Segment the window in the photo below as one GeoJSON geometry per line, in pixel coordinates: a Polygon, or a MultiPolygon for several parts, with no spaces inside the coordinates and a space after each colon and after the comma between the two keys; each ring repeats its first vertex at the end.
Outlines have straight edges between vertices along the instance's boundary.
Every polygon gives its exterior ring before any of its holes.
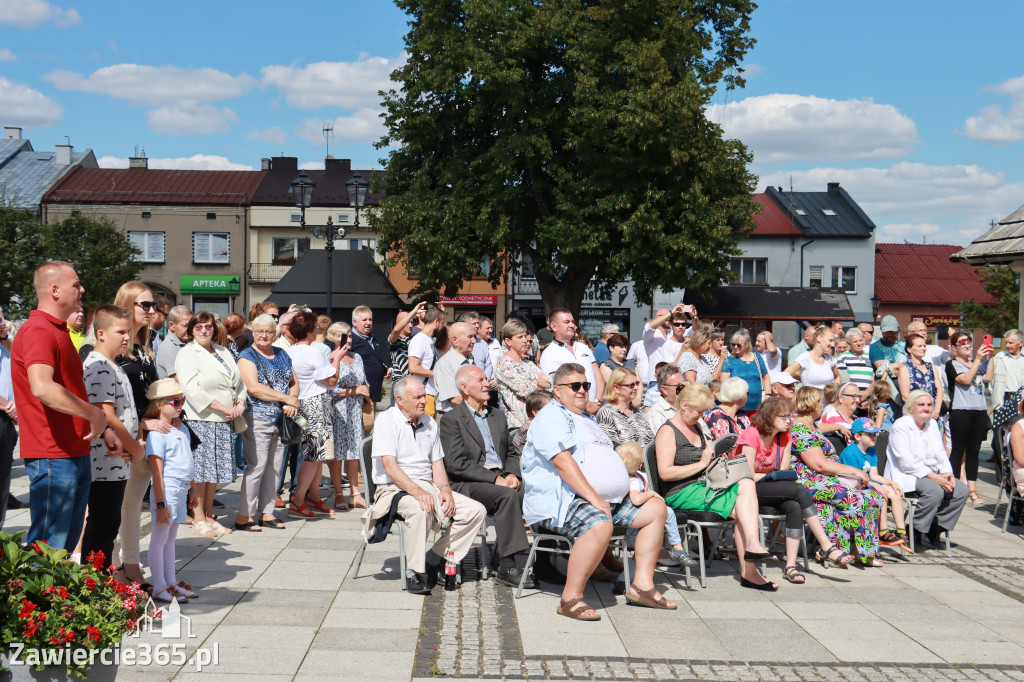
{"type": "Polygon", "coordinates": [[[147,219],[151,218],[151,214],[152,215],[150,211],[144,211],[140,214],[143,219],[147,219]]]}
{"type": "Polygon", "coordinates": [[[487,278],[490,276],[491,266],[491,259],[489,255],[485,255],[481,260],[481,261],[476,264],[473,275],[474,278],[487,278]]]}
{"type": "Polygon", "coordinates": [[[310,242],[309,238],[272,238],[272,259],[274,264],[285,265],[293,264],[299,260],[309,249],[310,242]]]}
{"type": "Polygon", "coordinates": [[[300,213],[291,213],[289,218],[291,222],[301,223],[302,214],[300,213]]]}
{"type": "Polygon", "coordinates": [[[206,215],[207,220],[214,220],[217,218],[217,214],[214,212],[208,212],[206,215]]]}
{"type": "Polygon", "coordinates": [[[823,266],[809,266],[809,282],[808,286],[819,288],[823,286],[823,266]]]}
{"type": "Polygon", "coordinates": [[[165,232],[152,232],[130,231],[126,234],[138,253],[136,259],[142,262],[161,263],[165,262],[165,232]]]}
{"type": "Polygon", "coordinates": [[[834,288],[842,288],[848,293],[856,293],[856,267],[844,266],[832,266],[831,286],[834,288]]]}
{"type": "Polygon", "coordinates": [[[766,270],[767,268],[767,259],[747,258],[732,258],[730,265],[731,270],[739,276],[738,283],[743,284],[767,284],[766,270]]]}
{"type": "Polygon", "coordinates": [[[829,209],[822,209],[822,213],[826,216],[836,216],[838,215],[835,210],[829,209]]]}
{"type": "Polygon", "coordinates": [[[521,257],[521,278],[524,279],[532,280],[536,278],[535,274],[534,265],[531,257],[524,252],[521,257]]]}
{"type": "Polygon", "coordinates": [[[230,264],[230,234],[222,232],[193,232],[193,263],[230,264]]]}
{"type": "Polygon", "coordinates": [[[349,239],[349,250],[357,250],[374,251],[376,248],[376,239],[368,239],[365,238],[361,239],[349,239]]]}
{"type": "Polygon", "coordinates": [[[347,213],[338,213],[337,216],[337,223],[347,223],[351,222],[351,214],[347,213]]]}
{"type": "Polygon", "coordinates": [[[807,211],[803,210],[802,208],[798,208],[797,210],[796,208],[796,214],[799,215],[807,215],[807,211]]]}

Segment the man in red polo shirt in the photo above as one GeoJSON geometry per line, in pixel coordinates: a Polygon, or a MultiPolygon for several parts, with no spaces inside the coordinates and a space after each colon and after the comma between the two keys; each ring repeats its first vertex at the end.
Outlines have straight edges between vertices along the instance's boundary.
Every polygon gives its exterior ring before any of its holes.
{"type": "Polygon", "coordinates": [[[50,261],[38,267],[33,278],[39,304],[16,334],[12,350],[12,380],[21,428],[21,455],[30,479],[30,529],[25,541],[29,543],[40,540],[55,548],[73,550],[82,531],[91,478],[90,441],[102,436],[111,451],[120,450],[120,445],[107,426],[103,410],[90,404],[84,383],[82,363],[69,335],[65,320],[79,306],[83,288],[73,267],[69,263],[50,261]]]}

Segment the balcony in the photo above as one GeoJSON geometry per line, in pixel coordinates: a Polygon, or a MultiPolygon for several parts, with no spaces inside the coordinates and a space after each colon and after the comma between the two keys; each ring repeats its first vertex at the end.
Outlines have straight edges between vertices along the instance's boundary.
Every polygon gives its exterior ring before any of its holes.
{"type": "Polygon", "coordinates": [[[293,264],[287,263],[251,263],[247,273],[249,284],[276,284],[289,270],[293,264]]]}

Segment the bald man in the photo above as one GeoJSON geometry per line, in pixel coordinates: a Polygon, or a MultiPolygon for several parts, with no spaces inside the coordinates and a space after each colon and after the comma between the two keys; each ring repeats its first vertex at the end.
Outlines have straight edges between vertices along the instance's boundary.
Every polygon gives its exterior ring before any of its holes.
{"type": "Polygon", "coordinates": [[[472,351],[475,340],[475,327],[465,322],[456,322],[449,327],[450,350],[436,363],[433,369],[435,383],[437,390],[437,413],[441,414],[451,410],[463,400],[456,381],[456,373],[464,366],[474,365],[472,351]]]}
{"type": "Polygon", "coordinates": [[[30,526],[26,542],[43,541],[56,549],[73,550],[81,534],[91,479],[90,442],[101,436],[113,456],[121,452],[120,444],[107,425],[103,411],[88,402],[81,361],[68,333],[65,321],[81,303],[83,288],[73,267],[67,263],[50,260],[37,268],[33,281],[39,304],[18,331],[12,347],[12,382],[21,430],[21,455],[30,479],[30,526]]]}

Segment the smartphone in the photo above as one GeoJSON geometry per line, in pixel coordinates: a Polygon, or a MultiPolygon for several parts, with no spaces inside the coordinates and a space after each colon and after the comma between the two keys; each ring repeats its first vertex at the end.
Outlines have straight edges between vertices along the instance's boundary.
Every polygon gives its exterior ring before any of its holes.
{"type": "Polygon", "coordinates": [[[949,324],[941,324],[937,326],[937,340],[949,340],[949,324]]]}
{"type": "Polygon", "coordinates": [[[986,334],[983,336],[982,345],[983,347],[986,346],[991,348],[993,343],[993,336],[990,334],[986,334]]]}

